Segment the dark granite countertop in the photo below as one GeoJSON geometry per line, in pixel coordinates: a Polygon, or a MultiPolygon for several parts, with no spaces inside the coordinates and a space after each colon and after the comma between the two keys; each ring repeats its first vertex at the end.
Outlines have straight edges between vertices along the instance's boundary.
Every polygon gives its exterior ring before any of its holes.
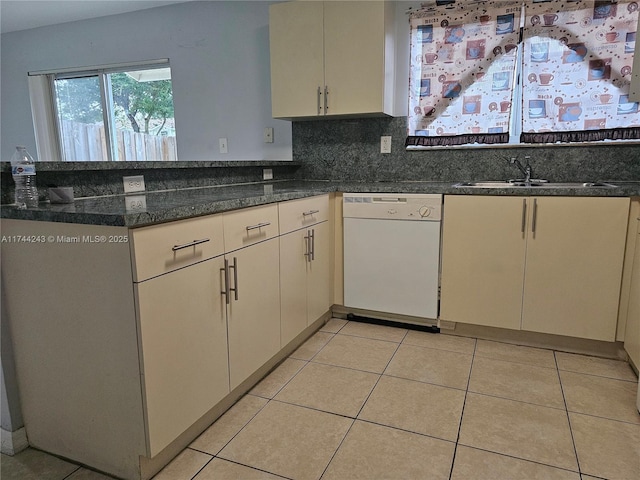
{"type": "Polygon", "coordinates": [[[502,195],[519,196],[542,195],[569,196],[640,196],[640,182],[613,182],[617,188],[563,188],[553,189],[541,187],[481,188],[457,188],[450,182],[348,182],[287,180],[275,182],[267,182],[150,192],[145,192],[146,208],[139,211],[127,211],[125,205],[125,195],[114,195],[76,199],[73,204],[57,205],[42,202],[39,208],[20,210],[10,205],[0,207],[0,217],[4,218],[100,225],[136,227],[176,220],[295,199],[332,192],[423,193],[478,195],[502,195]]]}

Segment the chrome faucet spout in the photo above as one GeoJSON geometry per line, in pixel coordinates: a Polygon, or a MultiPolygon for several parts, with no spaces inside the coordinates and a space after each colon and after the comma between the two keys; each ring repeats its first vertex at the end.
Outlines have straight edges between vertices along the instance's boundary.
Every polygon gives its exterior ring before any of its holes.
{"type": "Polygon", "coordinates": [[[517,158],[513,157],[509,159],[509,163],[516,166],[521,172],[524,176],[524,182],[528,184],[531,180],[532,174],[532,168],[529,162],[529,156],[525,156],[526,164],[524,167],[522,164],[517,158]]]}

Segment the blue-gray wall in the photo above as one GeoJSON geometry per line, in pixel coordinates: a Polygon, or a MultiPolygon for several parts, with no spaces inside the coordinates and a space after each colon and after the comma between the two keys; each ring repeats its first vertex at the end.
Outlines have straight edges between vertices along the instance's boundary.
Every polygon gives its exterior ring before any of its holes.
{"type": "Polygon", "coordinates": [[[291,123],[271,118],[268,12],[269,1],[207,1],[183,3],[123,14],[3,34],[0,39],[0,95],[2,99],[0,110],[0,160],[10,160],[15,144],[25,144],[34,156],[36,152],[27,81],[27,72],[170,58],[178,144],[178,159],[183,160],[291,160],[291,123]],[[262,140],[264,127],[273,127],[275,142],[269,145],[262,140]],[[229,154],[220,154],[218,141],[220,137],[228,138],[229,154]]]}

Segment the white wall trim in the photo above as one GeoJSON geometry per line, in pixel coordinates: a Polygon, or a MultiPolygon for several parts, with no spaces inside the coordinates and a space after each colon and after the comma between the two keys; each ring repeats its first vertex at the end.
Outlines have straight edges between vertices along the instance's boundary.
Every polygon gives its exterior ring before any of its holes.
{"type": "Polygon", "coordinates": [[[13,432],[11,432],[0,428],[1,438],[1,453],[13,456],[14,455],[24,450],[29,446],[26,434],[26,429],[23,427],[13,432]]]}

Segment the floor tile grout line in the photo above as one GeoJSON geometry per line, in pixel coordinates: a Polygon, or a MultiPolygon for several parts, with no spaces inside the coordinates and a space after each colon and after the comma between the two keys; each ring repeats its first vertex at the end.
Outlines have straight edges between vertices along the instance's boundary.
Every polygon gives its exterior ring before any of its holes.
{"type": "Polygon", "coordinates": [[[558,368],[558,371],[588,376],[591,377],[601,378],[610,380],[614,380],[626,382],[638,385],[638,380],[628,380],[609,376],[598,374],[589,373],[572,370],[562,369],[558,368]]]}
{"type": "Polygon", "coordinates": [[[474,343],[474,347],[471,362],[470,368],[467,380],[467,385],[465,390],[461,413],[458,428],[456,439],[454,443],[454,447],[449,474],[449,480],[451,480],[453,473],[460,437],[466,404],[469,391],[469,387],[473,368],[473,364],[475,359],[475,354],[477,347],[477,337],[474,343]]]}
{"type": "Polygon", "coordinates": [[[77,465],[77,468],[71,472],[67,475],[62,477],[61,480],[66,480],[83,468],[81,465],[77,465]]]}
{"type": "Polygon", "coordinates": [[[419,436],[449,443],[454,444],[456,443],[456,440],[447,439],[433,435],[428,434],[407,429],[378,422],[371,420],[356,417],[355,420],[362,422],[387,428],[419,436]]]}
{"type": "MultiPolygon", "coordinates": [[[[272,397],[264,397],[260,396],[260,398],[264,398],[268,400],[272,400],[274,398],[303,370],[312,362],[308,361],[305,361],[305,365],[295,372],[296,373],[280,387],[272,397]]],[[[272,373],[277,369],[275,369],[261,379],[259,383],[265,379],[272,373]]],[[[279,364],[281,365],[287,360],[291,357],[287,357],[279,364]]],[[[251,394],[251,391],[249,391],[244,395],[251,394]]],[[[298,360],[297,358],[293,360],[298,360]]],[[[258,396],[260,395],[255,395],[258,396]]]]}
{"type": "Polygon", "coordinates": [[[210,454],[206,454],[208,455],[212,458],[210,458],[208,460],[191,478],[191,480],[196,480],[196,478],[206,467],[208,465],[214,460],[215,456],[210,454]]]}
{"type": "Polygon", "coordinates": [[[572,410],[567,410],[568,413],[576,414],[577,415],[581,415],[593,418],[597,418],[600,419],[619,423],[629,425],[635,426],[640,428],[640,423],[631,422],[623,420],[608,417],[604,417],[600,415],[596,415],[572,410]]]}
{"type": "Polygon", "coordinates": [[[574,435],[573,428],[571,424],[571,420],[568,407],[563,383],[561,377],[556,355],[556,350],[553,353],[557,371],[558,379],[560,384],[563,400],[565,407],[565,411],[570,433],[575,456],[579,474],[582,479],[582,474],[581,467],[574,435]]]}
{"type": "Polygon", "coordinates": [[[517,399],[501,396],[494,394],[489,394],[481,392],[477,392],[472,390],[468,390],[471,394],[487,397],[493,398],[510,401],[533,406],[553,409],[555,410],[566,411],[566,407],[556,407],[548,405],[544,405],[539,403],[535,403],[517,399]]]}
{"type": "Polygon", "coordinates": [[[507,359],[494,357],[484,354],[478,354],[474,354],[479,358],[489,360],[502,362],[532,367],[543,368],[550,370],[557,370],[557,367],[555,365],[551,366],[547,366],[533,363],[515,360],[511,359],[507,359]]]}
{"type": "MultiPolygon", "coordinates": [[[[285,480],[294,480],[294,479],[260,468],[259,468],[246,464],[233,460],[231,460],[217,455],[212,458],[211,462],[216,458],[224,461],[245,467],[272,475],[285,480]]],[[[190,480],[199,480],[194,477],[190,480]]]]}

